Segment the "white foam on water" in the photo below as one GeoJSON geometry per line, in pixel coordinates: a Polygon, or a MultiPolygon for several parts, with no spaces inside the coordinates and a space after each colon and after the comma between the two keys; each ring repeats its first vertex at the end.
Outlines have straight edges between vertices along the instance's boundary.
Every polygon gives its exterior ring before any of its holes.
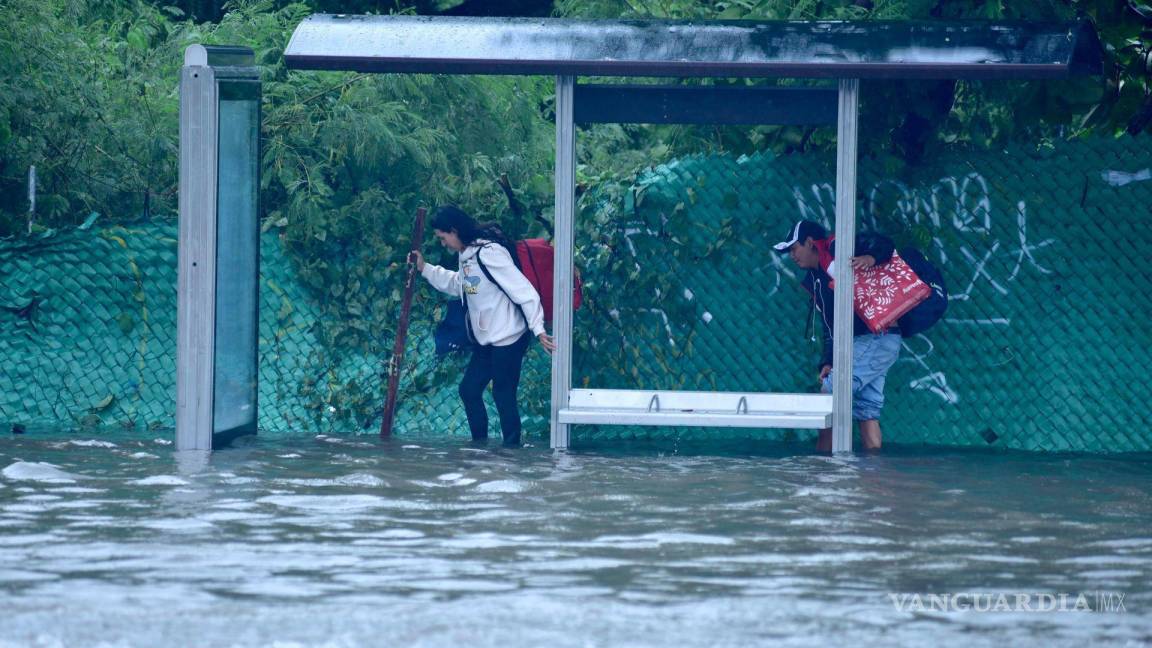
{"type": "Polygon", "coordinates": [[[464,476],[460,473],[446,473],[438,476],[437,479],[445,481],[454,481],[462,478],[464,476]]]}
{"type": "Polygon", "coordinates": [[[513,480],[497,480],[483,483],[473,489],[473,492],[484,493],[519,493],[526,490],[526,486],[521,482],[513,480]]]}
{"type": "Polygon", "coordinates": [[[1060,564],[1083,565],[1089,566],[1094,565],[1134,565],[1145,566],[1149,564],[1149,558],[1145,557],[1127,556],[1105,556],[1089,556],[1060,559],[1053,562],[1060,564]]]}
{"type": "Polygon", "coordinates": [[[841,520],[820,518],[797,518],[786,521],[788,525],[796,526],[836,527],[840,526],[844,523],[841,520]]]}
{"type": "Polygon", "coordinates": [[[318,586],[317,584],[302,580],[291,582],[280,580],[270,580],[261,582],[250,582],[238,587],[230,588],[229,592],[247,596],[281,598],[303,598],[320,596],[335,588],[318,586]]]}
{"type": "Polygon", "coordinates": [[[446,592],[499,592],[510,591],[518,589],[519,585],[513,582],[502,582],[466,579],[430,579],[406,583],[410,587],[421,589],[446,592]]]}
{"type": "Polygon", "coordinates": [[[42,504],[28,503],[30,504],[11,504],[4,507],[3,509],[5,513],[16,514],[32,514],[45,512],[49,509],[46,505],[42,504]]]}
{"type": "Polygon", "coordinates": [[[720,504],[721,508],[736,511],[740,511],[774,507],[780,504],[779,500],[761,499],[739,502],[728,502],[720,504]]]}
{"type": "Polygon", "coordinates": [[[385,539],[413,539],[424,538],[425,534],[419,531],[408,529],[389,529],[378,533],[371,534],[371,537],[385,539]]]}
{"type": "Polygon", "coordinates": [[[260,503],[270,504],[280,507],[316,511],[337,512],[363,510],[386,507],[387,501],[383,498],[370,495],[277,495],[256,499],[260,503]]]}
{"type": "Polygon", "coordinates": [[[214,524],[201,519],[191,518],[168,518],[170,519],[148,520],[142,521],[137,523],[139,526],[159,531],[180,532],[194,532],[210,530],[216,528],[214,524]]]}
{"type": "Polygon", "coordinates": [[[33,481],[45,483],[75,483],[77,477],[62,470],[56,465],[44,462],[30,462],[18,461],[0,470],[0,475],[8,479],[18,481],[33,481]]]}
{"type": "Polygon", "coordinates": [[[269,520],[274,517],[266,514],[236,511],[219,511],[206,513],[196,517],[207,522],[227,522],[240,521],[269,520]]]}
{"type": "Polygon", "coordinates": [[[137,452],[130,455],[130,458],[139,459],[157,459],[160,457],[157,455],[145,452],[137,452]]]}
{"type": "Polygon", "coordinates": [[[212,508],[230,510],[246,510],[255,508],[259,505],[254,502],[243,500],[225,500],[213,503],[212,508]]]}
{"type": "Polygon", "coordinates": [[[1134,570],[1091,570],[1078,573],[1081,578],[1092,580],[1098,579],[1102,580],[1113,579],[1130,579],[1143,577],[1143,572],[1134,570]]]}
{"type": "Polygon", "coordinates": [[[877,537],[853,535],[821,535],[809,537],[809,541],[813,543],[817,546],[822,546],[839,543],[844,544],[867,545],[873,546],[878,545],[888,545],[893,544],[892,540],[877,537]]]}
{"type": "Polygon", "coordinates": [[[297,453],[287,453],[289,454],[276,455],[280,458],[299,458],[303,455],[301,455],[297,453]]]}
{"type": "Polygon", "coordinates": [[[566,572],[570,571],[576,573],[594,570],[618,568],[636,564],[630,561],[609,558],[587,557],[588,558],[554,559],[530,562],[522,565],[526,569],[545,572],[552,571],[566,572]]]}
{"type": "Polygon", "coordinates": [[[0,546],[13,546],[33,544],[40,544],[61,541],[67,539],[61,535],[40,533],[38,534],[16,535],[0,536],[0,546]]]}
{"type": "Polygon", "coordinates": [[[123,527],[124,521],[118,518],[107,516],[97,516],[95,517],[83,518],[69,523],[68,526],[78,528],[116,528],[123,527]]]}
{"type": "Polygon", "coordinates": [[[1089,546],[1096,546],[1122,549],[1125,548],[1142,548],[1147,547],[1152,548],[1152,538],[1123,538],[1125,539],[1104,540],[1089,542],[1089,546]]]}
{"type": "Polygon", "coordinates": [[[20,570],[0,570],[0,583],[38,582],[54,580],[60,578],[57,574],[20,570]]]}
{"type": "Polygon", "coordinates": [[[173,442],[171,440],[159,438],[155,438],[152,442],[161,445],[172,445],[173,442]]]}
{"type": "Polygon", "coordinates": [[[526,514],[522,511],[512,510],[501,507],[469,514],[458,517],[457,520],[470,522],[481,521],[489,521],[503,519],[514,519],[522,522],[534,520],[546,521],[550,516],[544,513],[534,514],[526,514]]]}
{"type": "Polygon", "coordinates": [[[128,483],[135,485],[140,485],[149,486],[153,485],[170,486],[182,486],[187,485],[191,482],[177,476],[169,475],[157,475],[133,481],[128,483]]]}
{"type": "Polygon", "coordinates": [[[106,492],[106,489],[101,489],[81,487],[55,487],[53,488],[47,488],[46,491],[53,493],[74,493],[79,494],[102,493],[106,492]]]}
{"type": "Polygon", "coordinates": [[[477,533],[446,539],[439,542],[441,546],[457,549],[484,549],[508,547],[521,547],[530,544],[535,538],[531,536],[506,536],[489,533],[477,533]]]}
{"type": "Polygon", "coordinates": [[[1042,562],[1036,559],[1023,557],[983,554],[973,554],[962,557],[967,560],[1008,564],[1036,564],[1042,562]]]}
{"type": "MultiPolygon", "coordinates": [[[[58,509],[84,509],[101,507],[105,505],[108,501],[83,500],[78,501],[64,501],[56,503],[51,507],[58,509]]],[[[129,506],[138,508],[141,505],[129,505],[129,506]]]]}
{"type": "Polygon", "coordinates": [[[610,493],[602,495],[597,498],[603,501],[634,501],[638,498],[632,495],[617,493],[610,493]]]}
{"type": "Polygon", "coordinates": [[[415,445],[402,445],[401,448],[404,449],[418,449],[422,447],[423,446],[415,445]]]}
{"type": "Polygon", "coordinates": [[[611,535],[601,536],[592,540],[590,545],[610,546],[622,548],[653,548],[669,544],[731,545],[736,543],[732,538],[710,535],[686,533],[665,532],[663,533],[652,533],[635,536],[621,536],[611,535]]]}
{"type": "Polygon", "coordinates": [[[68,443],[75,446],[86,447],[114,448],[119,447],[115,444],[107,441],[97,440],[70,440],[68,443]]]}
{"type": "Polygon", "coordinates": [[[383,487],[387,486],[387,482],[375,476],[363,473],[356,473],[329,479],[278,479],[275,483],[299,486],[324,487],[340,486],[383,487]]]}

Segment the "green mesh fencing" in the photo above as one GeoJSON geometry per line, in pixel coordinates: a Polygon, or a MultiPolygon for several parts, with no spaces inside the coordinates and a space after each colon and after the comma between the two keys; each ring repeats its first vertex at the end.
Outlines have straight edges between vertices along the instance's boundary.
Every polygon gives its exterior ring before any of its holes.
{"type": "MultiPolygon", "coordinates": [[[[1152,233],[1144,225],[1152,210],[1152,154],[1147,137],[1062,143],[1041,152],[1017,149],[994,154],[952,154],[897,180],[860,161],[860,221],[905,243],[916,242],[943,271],[952,296],[946,318],[925,335],[904,340],[902,356],[887,378],[884,442],[1103,452],[1152,450],[1144,363],[1149,345],[1149,284],[1139,260],[1152,250],[1152,233]]],[[[574,385],[595,387],[814,392],[819,345],[805,337],[806,300],[796,269],[769,248],[799,216],[832,225],[835,174],[831,156],[796,155],[780,159],[765,155],[737,159],[723,156],[680,158],[644,173],[633,184],[594,189],[581,199],[576,254],[585,282],[585,305],[575,316],[574,385]]],[[[0,241],[0,355],[0,422],[24,425],[107,425],[171,427],[175,407],[176,229],[173,223],[143,223],[0,241]]],[[[278,237],[268,233],[261,242],[260,423],[263,435],[300,431],[344,433],[376,429],[380,417],[371,404],[383,401],[380,373],[393,341],[387,331],[374,347],[349,348],[324,333],[325,298],[303,288],[278,237]]],[[[418,429],[466,435],[466,424],[455,392],[464,357],[435,358],[430,332],[441,310],[441,296],[422,285],[415,308],[397,422],[398,435],[418,429]]],[[[578,427],[573,439],[642,437],[703,439],[811,437],[811,431],[578,427]]],[[[536,346],[529,352],[521,391],[528,440],[546,443],[550,363],[536,346]]]]}

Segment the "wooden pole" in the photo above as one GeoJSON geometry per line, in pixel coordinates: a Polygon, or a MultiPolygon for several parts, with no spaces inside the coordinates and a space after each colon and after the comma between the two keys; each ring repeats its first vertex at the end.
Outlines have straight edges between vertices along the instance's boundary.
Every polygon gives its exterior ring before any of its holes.
{"type": "MultiPolygon", "coordinates": [[[[391,436],[397,401],[397,395],[404,353],[416,276],[416,265],[409,254],[408,261],[408,268],[399,321],[397,326],[393,352],[388,364],[388,381],[387,392],[380,432],[381,438],[391,436]]],[[[411,251],[417,251],[421,248],[424,232],[425,208],[418,208],[412,229],[411,251]]]]}

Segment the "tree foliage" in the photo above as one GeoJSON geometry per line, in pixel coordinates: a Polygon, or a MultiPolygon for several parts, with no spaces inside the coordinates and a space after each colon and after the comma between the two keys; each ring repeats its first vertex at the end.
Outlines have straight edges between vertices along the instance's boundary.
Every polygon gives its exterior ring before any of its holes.
{"type": "Polygon", "coordinates": [[[177,160],[175,73],[180,56],[179,26],[168,13],[142,3],[9,1],[2,6],[0,18],[0,237],[24,230],[28,207],[25,186],[29,166],[36,165],[39,188],[35,221],[44,228],[80,223],[93,211],[129,218],[155,210],[169,211],[175,203],[177,160]]]}
{"type": "MultiPolygon", "coordinates": [[[[1054,139],[1098,135],[1135,134],[1147,129],[1152,119],[1152,5],[1136,0],[1032,0],[1008,3],[1002,0],[801,0],[556,0],[558,14],[591,18],[649,18],[687,20],[724,19],[784,20],[1006,20],[1061,21],[1085,18],[1093,20],[1107,53],[1103,76],[1062,81],[868,81],[861,83],[861,156],[880,159],[889,171],[897,174],[948,146],[999,147],[1014,141],[1042,146],[1054,139]]],[[[608,126],[596,135],[606,147],[592,153],[605,161],[633,159],[637,150],[675,156],[705,150],[743,154],[767,149],[778,153],[835,148],[834,133],[827,129],[774,126],[743,128],[709,128],[678,126],[608,126]]],[[[747,84],[764,82],[721,78],[716,84],[747,84]]]]}

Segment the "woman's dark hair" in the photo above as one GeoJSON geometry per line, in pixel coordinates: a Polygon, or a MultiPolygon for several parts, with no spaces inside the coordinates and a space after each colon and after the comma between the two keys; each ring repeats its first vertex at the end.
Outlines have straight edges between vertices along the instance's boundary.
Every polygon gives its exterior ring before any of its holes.
{"type": "Polygon", "coordinates": [[[444,232],[455,231],[461,242],[466,246],[472,245],[477,239],[485,239],[499,244],[507,248],[514,261],[517,257],[513,243],[495,222],[478,222],[470,215],[454,205],[446,205],[438,208],[435,212],[430,223],[432,228],[444,232]]]}

